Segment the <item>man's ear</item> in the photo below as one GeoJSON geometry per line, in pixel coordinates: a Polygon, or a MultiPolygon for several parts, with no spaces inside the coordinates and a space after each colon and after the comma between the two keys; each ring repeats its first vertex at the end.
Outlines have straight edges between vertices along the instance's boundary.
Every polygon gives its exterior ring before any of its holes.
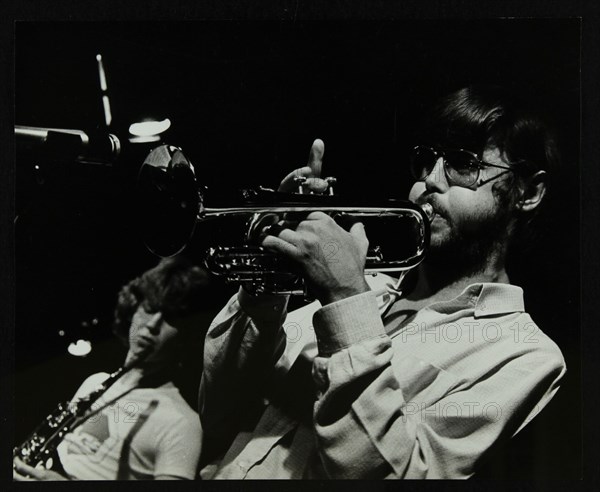
{"type": "Polygon", "coordinates": [[[547,186],[547,173],[543,169],[527,179],[522,190],[521,197],[516,206],[523,212],[530,212],[536,209],[541,203],[545,195],[547,186]]]}

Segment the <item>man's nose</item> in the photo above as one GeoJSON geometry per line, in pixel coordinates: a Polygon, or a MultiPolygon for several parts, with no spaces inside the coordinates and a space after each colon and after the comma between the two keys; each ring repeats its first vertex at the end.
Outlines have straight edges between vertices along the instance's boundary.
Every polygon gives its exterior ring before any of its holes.
{"type": "Polygon", "coordinates": [[[425,184],[427,191],[433,192],[435,191],[439,192],[443,192],[447,190],[449,185],[447,181],[444,169],[444,161],[442,157],[439,157],[436,162],[434,166],[429,174],[425,179],[425,184]]]}
{"type": "Polygon", "coordinates": [[[162,321],[162,315],[159,311],[158,313],[156,313],[150,318],[146,324],[146,326],[151,333],[155,334],[159,332],[161,323],[162,321]]]}

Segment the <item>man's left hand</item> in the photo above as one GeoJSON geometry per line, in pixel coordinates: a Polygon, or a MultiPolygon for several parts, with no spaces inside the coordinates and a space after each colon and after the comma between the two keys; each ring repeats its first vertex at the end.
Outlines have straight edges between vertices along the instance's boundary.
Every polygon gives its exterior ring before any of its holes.
{"type": "Polygon", "coordinates": [[[362,223],[355,223],[348,233],[328,215],[322,212],[311,212],[294,230],[285,227],[286,221],[282,222],[281,227],[267,229],[266,236],[261,242],[264,247],[288,257],[300,264],[310,292],[324,305],[348,297],[368,291],[369,287],[364,278],[365,261],[369,243],[362,223]]]}
{"type": "Polygon", "coordinates": [[[69,479],[54,471],[32,467],[22,462],[18,457],[13,460],[14,469],[13,467],[13,480],[18,481],[50,481],[67,480],[69,479]]]}

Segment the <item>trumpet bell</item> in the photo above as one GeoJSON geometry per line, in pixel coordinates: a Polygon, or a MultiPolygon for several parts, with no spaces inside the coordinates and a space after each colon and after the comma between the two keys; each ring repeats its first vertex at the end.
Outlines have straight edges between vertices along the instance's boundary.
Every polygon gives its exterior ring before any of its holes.
{"type": "Polygon", "coordinates": [[[140,230],[146,247],[153,253],[161,257],[171,257],[182,251],[191,239],[195,229],[201,198],[192,165],[179,148],[167,145],[163,145],[149,152],[138,174],[136,200],[140,222],[140,230]]]}

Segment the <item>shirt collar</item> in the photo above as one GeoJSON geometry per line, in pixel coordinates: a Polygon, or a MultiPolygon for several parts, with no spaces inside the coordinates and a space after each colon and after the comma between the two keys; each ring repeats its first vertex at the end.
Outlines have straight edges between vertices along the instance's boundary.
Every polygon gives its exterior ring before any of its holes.
{"type": "Polygon", "coordinates": [[[523,292],[522,288],[514,285],[503,283],[475,283],[466,287],[458,296],[453,299],[446,301],[436,302],[427,307],[436,311],[446,314],[450,314],[465,309],[473,308],[473,316],[477,318],[517,312],[524,312],[523,292]]]}
{"type": "Polygon", "coordinates": [[[503,283],[482,283],[468,286],[463,293],[469,292],[471,295],[476,296],[475,302],[474,313],[474,317],[482,317],[515,312],[525,312],[523,293],[523,288],[514,285],[503,283]]]}
{"type": "Polygon", "coordinates": [[[365,278],[371,290],[375,293],[378,306],[379,309],[382,314],[386,311],[390,304],[393,304],[401,295],[401,291],[396,289],[397,285],[397,280],[385,274],[378,274],[376,275],[366,275],[365,278]]]}
{"type": "MultiPolygon", "coordinates": [[[[474,317],[484,317],[516,312],[524,312],[523,288],[514,285],[503,283],[475,283],[468,286],[453,300],[437,302],[428,306],[437,311],[452,312],[471,307],[474,311],[474,317]]],[[[396,280],[384,274],[380,274],[374,277],[367,276],[367,281],[377,297],[378,304],[381,311],[385,310],[389,304],[395,302],[400,295],[400,291],[396,290],[396,280]]]]}

